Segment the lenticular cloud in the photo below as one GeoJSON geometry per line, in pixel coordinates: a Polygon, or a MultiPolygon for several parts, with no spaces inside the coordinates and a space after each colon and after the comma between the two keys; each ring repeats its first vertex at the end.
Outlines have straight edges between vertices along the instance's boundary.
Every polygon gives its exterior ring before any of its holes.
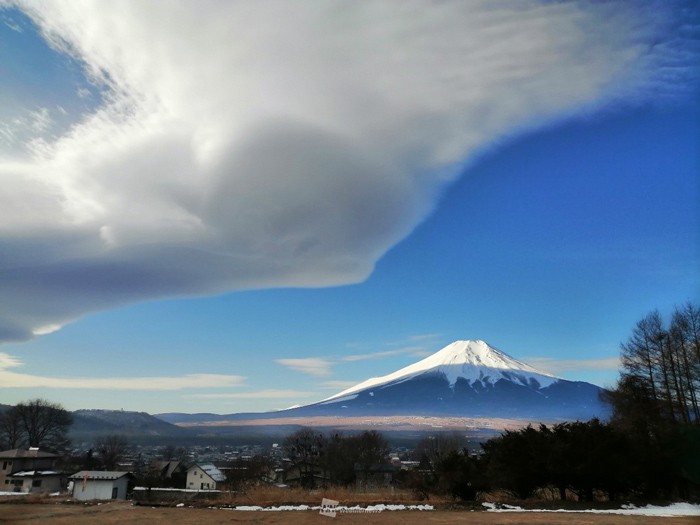
{"type": "Polygon", "coordinates": [[[672,95],[691,69],[682,4],[667,2],[645,4],[570,2],[249,2],[91,2],[53,1],[20,3],[50,45],[80,61],[88,78],[103,90],[103,103],[56,138],[34,137],[31,146],[0,158],[0,340],[19,340],[48,332],[87,313],[145,299],[278,286],[323,286],[360,281],[368,276],[377,260],[431,211],[442,189],[462,171],[473,156],[498,140],[551,121],[620,101],[638,104],[653,94],[672,95]]]}

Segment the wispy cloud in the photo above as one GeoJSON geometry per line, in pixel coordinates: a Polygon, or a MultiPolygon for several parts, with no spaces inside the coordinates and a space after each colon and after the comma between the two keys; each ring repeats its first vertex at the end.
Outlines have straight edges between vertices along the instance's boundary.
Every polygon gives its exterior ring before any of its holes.
{"type": "Polygon", "coordinates": [[[276,359],[277,363],[296,371],[306,374],[319,377],[327,377],[332,375],[331,368],[333,361],[322,358],[289,358],[287,359],[276,359]]]}
{"type": "MultiPolygon", "coordinates": [[[[16,32],[20,33],[24,32],[22,26],[10,17],[3,15],[1,17],[2,21],[7,27],[16,32]]],[[[1,9],[2,5],[0,2],[0,7],[1,9]]]]}
{"type": "MultiPolygon", "coordinates": [[[[342,363],[376,360],[403,355],[410,355],[416,357],[421,357],[431,354],[436,348],[425,345],[409,345],[401,348],[341,356],[334,358],[320,358],[316,357],[280,359],[276,360],[277,363],[299,372],[318,377],[327,377],[331,375],[333,366],[342,363]]],[[[378,345],[374,344],[353,342],[346,345],[347,347],[369,349],[378,345]]],[[[427,341],[432,340],[433,336],[414,336],[410,336],[407,341],[427,341]]],[[[336,382],[342,388],[353,385],[342,381],[328,381],[323,384],[329,386],[336,382]]],[[[392,346],[397,343],[383,343],[380,347],[392,346]]]]}
{"type": "Polygon", "coordinates": [[[360,381],[352,381],[334,380],[329,381],[325,381],[320,384],[321,387],[336,390],[343,390],[351,387],[356,385],[360,381]]]}
{"type": "MultiPolygon", "coordinates": [[[[100,106],[56,135],[32,145],[29,156],[0,157],[0,252],[3,256],[0,278],[0,340],[23,340],[44,332],[37,327],[60,326],[88,313],[148,299],[280,286],[324,286],[358,282],[369,276],[377,260],[424,219],[436,204],[442,188],[460,174],[476,153],[512,134],[621,100],[628,104],[684,89],[698,57],[685,39],[693,36],[675,2],[450,2],[273,2],[163,1],[83,2],[55,0],[48,2],[17,2],[55,47],[85,66],[85,73],[105,94],[100,106]]],[[[50,115],[40,112],[23,122],[33,131],[46,133],[50,115]]],[[[17,141],[17,129],[0,127],[1,139],[17,141]]]]}
{"type": "Polygon", "coordinates": [[[522,360],[534,367],[550,373],[555,374],[573,371],[593,371],[616,370],[620,368],[620,361],[619,357],[611,357],[592,359],[561,359],[537,357],[527,357],[522,360]]]}
{"type": "Polygon", "coordinates": [[[409,341],[418,342],[423,342],[427,341],[431,342],[436,340],[440,338],[441,334],[434,333],[432,334],[425,334],[413,335],[409,337],[409,341]]]}
{"type": "Polygon", "coordinates": [[[346,344],[347,348],[362,350],[370,350],[375,349],[375,351],[367,351],[360,354],[355,354],[339,357],[338,361],[350,362],[381,359],[401,355],[410,355],[416,357],[423,357],[432,354],[436,349],[440,339],[441,334],[419,334],[411,335],[403,339],[394,341],[386,342],[380,344],[364,342],[354,342],[346,344]],[[389,347],[393,350],[376,350],[382,347],[389,347]]]}
{"type": "Polygon", "coordinates": [[[383,358],[406,354],[416,355],[417,354],[422,355],[426,348],[422,346],[412,346],[395,350],[384,351],[362,354],[355,354],[341,357],[339,360],[349,362],[371,360],[381,359],[383,358]]]}
{"type": "Polygon", "coordinates": [[[187,395],[186,397],[205,399],[283,399],[306,398],[318,395],[317,393],[307,391],[289,390],[267,389],[251,392],[228,393],[206,394],[195,394],[187,395]]]}
{"type": "Polygon", "coordinates": [[[172,390],[197,389],[205,389],[240,386],[244,382],[245,378],[241,376],[216,374],[190,374],[173,377],[161,376],[137,377],[53,377],[24,374],[11,371],[7,369],[23,366],[22,362],[15,357],[5,353],[0,353],[0,384],[4,388],[47,388],[70,389],[101,390],[167,391],[172,390]]]}

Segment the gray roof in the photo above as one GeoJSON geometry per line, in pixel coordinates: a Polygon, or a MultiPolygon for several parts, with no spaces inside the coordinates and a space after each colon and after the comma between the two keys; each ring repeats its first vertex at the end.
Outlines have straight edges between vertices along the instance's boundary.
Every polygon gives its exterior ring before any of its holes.
{"type": "Polygon", "coordinates": [[[195,467],[197,467],[203,471],[211,477],[214,481],[218,482],[222,482],[226,480],[225,475],[216,467],[212,464],[193,464],[188,471],[195,467]]]}
{"type": "Polygon", "coordinates": [[[129,472],[121,471],[81,471],[69,476],[69,479],[80,480],[84,480],[87,473],[87,480],[115,480],[123,477],[133,475],[129,472]]]}

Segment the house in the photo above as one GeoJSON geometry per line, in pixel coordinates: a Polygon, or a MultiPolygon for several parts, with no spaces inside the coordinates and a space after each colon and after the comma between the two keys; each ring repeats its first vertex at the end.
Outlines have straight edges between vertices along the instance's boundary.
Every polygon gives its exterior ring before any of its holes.
{"type": "Polygon", "coordinates": [[[95,500],[126,499],[129,482],[133,479],[133,475],[129,472],[121,471],[80,471],[70,476],[72,487],[72,496],[77,500],[95,500]]]}
{"type": "Polygon", "coordinates": [[[180,488],[186,488],[186,482],[187,470],[185,466],[182,462],[175,460],[158,460],[150,463],[148,471],[150,476],[159,480],[160,486],[164,486],[180,488]]]}
{"type": "Polygon", "coordinates": [[[223,483],[226,479],[222,472],[212,464],[199,464],[195,463],[187,469],[186,488],[188,489],[201,490],[217,490],[217,484],[223,483]]]}
{"type": "Polygon", "coordinates": [[[28,493],[60,491],[64,487],[65,475],[57,470],[56,464],[60,458],[60,456],[32,447],[28,449],[13,449],[0,452],[0,491],[28,493]]]}

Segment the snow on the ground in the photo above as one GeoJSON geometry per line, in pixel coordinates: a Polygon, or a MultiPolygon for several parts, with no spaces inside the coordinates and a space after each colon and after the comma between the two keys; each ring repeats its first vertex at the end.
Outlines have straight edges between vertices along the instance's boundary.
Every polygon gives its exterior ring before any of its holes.
{"type": "MultiPolygon", "coordinates": [[[[356,506],[353,507],[339,506],[329,509],[337,513],[374,513],[386,511],[400,511],[407,510],[430,511],[434,510],[433,505],[412,505],[379,504],[375,505],[370,505],[366,507],[356,506]]],[[[285,511],[298,511],[321,510],[322,506],[296,505],[283,505],[269,507],[251,506],[221,507],[225,510],[248,511],[278,512],[285,511]]]]}
{"type": "MultiPolygon", "coordinates": [[[[30,494],[26,492],[18,492],[0,491],[0,496],[25,496],[30,494]]],[[[50,497],[56,497],[64,495],[60,492],[54,492],[49,494],[50,497]]]]}
{"type": "Polygon", "coordinates": [[[172,492],[195,493],[220,493],[220,490],[210,489],[185,489],[166,487],[153,487],[149,489],[148,487],[137,486],[132,490],[141,492],[150,490],[154,492],[168,491],[172,492]]]}
{"type": "Polygon", "coordinates": [[[545,509],[524,509],[520,507],[505,504],[481,503],[490,512],[543,512],[566,513],[583,513],[606,514],[639,515],[659,517],[670,516],[700,516],[700,505],[681,502],[665,506],[647,505],[643,507],[638,507],[631,504],[624,505],[618,509],[591,509],[577,510],[557,509],[553,510],[545,509]]]}

